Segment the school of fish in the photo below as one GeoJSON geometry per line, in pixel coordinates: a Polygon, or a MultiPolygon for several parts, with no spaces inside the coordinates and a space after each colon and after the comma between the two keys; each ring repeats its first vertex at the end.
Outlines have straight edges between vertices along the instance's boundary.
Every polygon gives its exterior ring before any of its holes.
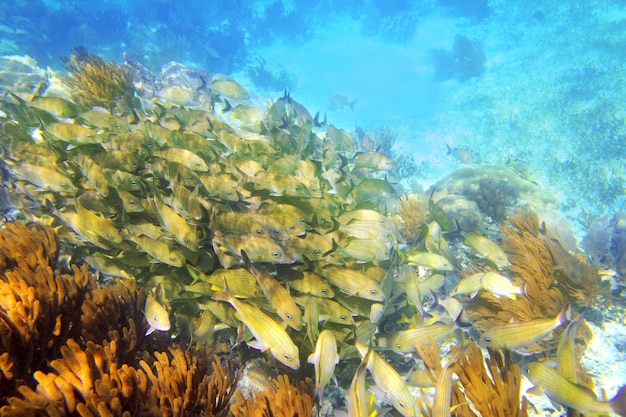
{"type": "MultiPolygon", "coordinates": [[[[222,333],[235,334],[250,347],[269,353],[280,365],[315,375],[315,397],[320,402],[338,367],[349,366],[354,377],[347,392],[349,416],[364,416],[374,412],[365,385],[373,385],[381,402],[390,404],[403,416],[420,416],[419,401],[413,383],[384,358],[411,356],[420,344],[447,342],[464,320],[463,305],[481,292],[508,298],[524,297],[525,287],[513,284],[508,275],[509,259],[498,243],[476,231],[461,231],[431,199],[428,203],[428,222],[423,225],[419,243],[407,241],[397,209],[401,189],[391,181],[396,165],[391,157],[370,147],[363,149],[353,134],[312,115],[286,91],[282,97],[263,105],[253,101],[245,88],[229,77],[219,74],[206,81],[213,98],[210,105],[201,105],[187,89],[170,87],[125,114],[113,114],[101,108],[84,109],[67,98],[9,93],[0,99],[0,142],[3,154],[3,186],[12,216],[53,226],[74,262],[86,262],[103,278],[135,279],[149,291],[144,311],[150,330],[168,332],[194,343],[209,343],[222,333]],[[458,280],[459,265],[446,239],[462,241],[475,260],[491,268],[458,280]]],[[[601,402],[590,394],[578,395],[575,383],[543,364],[531,363],[523,370],[555,402],[577,410],[621,413],[620,395],[611,402],[601,402]]],[[[570,320],[567,307],[559,316],[490,328],[479,337],[481,345],[521,352],[570,320]]],[[[436,415],[449,415],[453,368],[447,365],[434,397],[436,415]]],[[[562,261],[557,273],[579,280],[576,264],[562,261]]],[[[546,238],[556,262],[567,257],[556,240],[546,238]]],[[[574,344],[575,330],[563,334],[574,344]]]]}

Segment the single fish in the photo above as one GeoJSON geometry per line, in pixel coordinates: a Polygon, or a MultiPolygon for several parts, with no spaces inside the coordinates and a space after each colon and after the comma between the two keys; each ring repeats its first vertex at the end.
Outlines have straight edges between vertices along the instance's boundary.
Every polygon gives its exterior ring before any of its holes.
{"type": "Polygon", "coordinates": [[[162,294],[162,286],[158,284],[154,292],[155,292],[154,296],[149,293],[147,295],[144,310],[144,314],[149,325],[149,327],[145,334],[148,335],[156,330],[162,332],[170,330],[170,320],[168,311],[163,306],[155,297],[158,297],[161,292],[162,294]]]}
{"type": "Polygon", "coordinates": [[[314,352],[308,358],[308,363],[314,364],[315,372],[315,397],[321,402],[324,388],[330,381],[334,374],[335,367],[338,363],[340,358],[337,349],[337,343],[335,334],[332,330],[324,329],[319,335],[314,352]]]}
{"type": "Polygon", "coordinates": [[[299,369],[300,365],[299,360],[299,350],[285,330],[275,321],[260,310],[257,306],[243,302],[234,297],[225,282],[226,290],[215,293],[212,298],[215,300],[228,302],[236,311],[236,317],[245,324],[256,339],[254,342],[247,342],[252,347],[264,351],[269,350],[272,355],[280,362],[292,369],[299,369]]]}
{"type": "Polygon", "coordinates": [[[583,313],[570,322],[561,336],[557,349],[557,372],[566,379],[574,383],[578,383],[578,365],[579,361],[576,357],[576,334],[579,327],[583,322],[583,313]]]}
{"type": "Polygon", "coordinates": [[[532,362],[522,367],[523,374],[540,390],[553,401],[562,405],[578,411],[584,414],[597,413],[614,413],[622,416],[626,416],[626,387],[622,387],[611,401],[599,401],[594,393],[588,388],[574,383],[561,376],[557,371],[545,364],[540,362],[532,362]]]}
{"type": "Polygon", "coordinates": [[[359,99],[351,100],[345,95],[333,95],[326,100],[326,106],[328,110],[334,111],[338,111],[342,110],[347,107],[352,111],[354,111],[354,107],[358,100],[359,99]]]}
{"type": "Polygon", "coordinates": [[[432,410],[432,417],[451,417],[452,387],[452,376],[454,371],[454,367],[460,358],[463,351],[462,347],[458,345],[458,349],[454,355],[446,364],[443,368],[435,385],[435,393],[432,410]]]}
{"type": "MultiPolygon", "coordinates": [[[[418,416],[417,402],[411,393],[406,383],[394,368],[383,358],[375,352],[371,351],[371,357],[367,363],[367,367],[371,373],[377,387],[384,393],[385,397],[399,413],[406,417],[418,416]]],[[[355,345],[361,356],[365,357],[369,349],[357,341],[355,345]]]]}
{"type": "Polygon", "coordinates": [[[464,234],[466,244],[471,247],[482,256],[486,258],[500,268],[510,265],[506,253],[494,242],[476,233],[471,232],[464,234]]]}
{"type": "Polygon", "coordinates": [[[249,269],[251,273],[256,279],[259,286],[263,292],[269,304],[271,310],[275,311],[282,319],[286,321],[289,326],[295,330],[300,330],[302,325],[302,316],[301,311],[291,296],[289,290],[284,287],[279,281],[264,270],[254,265],[250,265],[249,269]]]}
{"type": "Polygon", "coordinates": [[[480,280],[480,282],[482,289],[491,293],[497,297],[504,296],[515,300],[517,295],[524,295],[524,290],[523,286],[514,286],[509,279],[499,274],[490,271],[483,274],[480,280]]]}
{"type": "Polygon", "coordinates": [[[370,347],[357,368],[354,375],[347,395],[348,411],[348,417],[368,417],[370,412],[368,397],[368,393],[365,379],[366,375],[367,365],[371,358],[372,349],[370,347]]]}
{"type": "Polygon", "coordinates": [[[407,261],[433,269],[438,270],[449,271],[454,269],[452,263],[446,258],[438,254],[429,252],[418,252],[408,257],[407,261]]]}
{"type": "Polygon", "coordinates": [[[448,150],[447,155],[450,155],[456,159],[460,162],[467,164],[474,164],[475,160],[472,154],[469,149],[465,148],[459,148],[459,147],[452,149],[447,143],[446,145],[448,150]]]}
{"type": "Polygon", "coordinates": [[[384,301],[385,297],[379,283],[365,274],[356,270],[338,267],[334,265],[327,265],[317,271],[317,272],[328,280],[333,285],[340,289],[347,294],[363,298],[374,301],[384,301]]]}
{"type": "Polygon", "coordinates": [[[246,100],[250,98],[248,93],[241,85],[231,78],[225,75],[221,74],[217,74],[212,77],[210,82],[207,87],[212,91],[227,98],[239,100],[246,100]]]}
{"type": "Polygon", "coordinates": [[[446,323],[438,322],[428,326],[415,326],[405,330],[403,330],[392,336],[389,342],[389,346],[397,353],[406,353],[415,352],[418,345],[428,343],[431,339],[437,342],[443,340],[453,332],[456,327],[456,323],[444,324],[446,323]]]}
{"type": "Polygon", "coordinates": [[[497,349],[502,349],[506,348],[521,353],[525,353],[523,349],[541,340],[557,328],[568,321],[568,316],[570,308],[568,304],[555,318],[551,319],[540,318],[524,322],[515,322],[489,328],[482,335],[480,339],[480,344],[485,347],[489,347],[497,349]]]}
{"type": "Polygon", "coordinates": [[[369,152],[358,152],[349,162],[353,164],[355,168],[365,168],[370,170],[383,171],[394,171],[397,167],[393,159],[377,151],[373,151],[369,152]]]}

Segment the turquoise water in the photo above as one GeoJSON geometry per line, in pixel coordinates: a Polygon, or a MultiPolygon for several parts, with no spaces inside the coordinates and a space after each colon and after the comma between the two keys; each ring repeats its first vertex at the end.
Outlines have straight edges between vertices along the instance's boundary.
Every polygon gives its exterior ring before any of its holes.
{"type": "Polygon", "coordinates": [[[123,62],[125,54],[155,72],[172,59],[214,73],[229,73],[254,92],[259,102],[280,96],[285,87],[314,114],[318,110],[336,125],[350,130],[358,125],[367,130],[387,125],[397,134],[393,149],[399,153],[411,153],[419,180],[426,186],[457,166],[457,161],[446,156],[446,143],[453,147],[469,147],[481,164],[505,164],[507,160],[522,160],[542,185],[554,188],[571,220],[585,222],[586,216],[617,211],[624,203],[624,82],[624,69],[626,10],[623,1],[543,2],[532,6],[502,1],[407,1],[385,2],[373,1],[269,2],[217,1],[206,7],[202,1],[176,2],[161,1],[105,2],[90,6],[87,2],[3,2],[0,20],[0,54],[31,55],[42,67],[63,68],[61,59],[79,45],[112,61],[123,62]],[[334,111],[327,108],[327,99],[336,94],[356,101],[353,112],[347,107],[334,111]]]}

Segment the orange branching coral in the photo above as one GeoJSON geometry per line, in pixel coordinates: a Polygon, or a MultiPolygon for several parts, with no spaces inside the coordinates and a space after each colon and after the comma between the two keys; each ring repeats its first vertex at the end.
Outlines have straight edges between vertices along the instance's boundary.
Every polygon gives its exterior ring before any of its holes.
{"type": "Polygon", "coordinates": [[[80,331],[80,307],[87,291],[89,276],[86,267],[80,269],[73,265],[74,275],[55,275],[53,269],[56,265],[58,250],[55,236],[50,229],[35,225],[26,226],[15,222],[0,230],[0,263],[3,269],[0,280],[0,368],[2,375],[0,379],[0,394],[9,395],[13,393],[16,385],[21,383],[35,371],[46,365],[49,359],[70,336],[75,335],[80,331]]]}
{"type": "Polygon", "coordinates": [[[118,347],[118,361],[127,363],[134,359],[134,355],[141,345],[147,328],[147,323],[142,309],[145,304],[146,292],[142,288],[138,288],[134,280],[119,280],[113,285],[94,289],[88,293],[82,307],[82,337],[87,341],[92,341],[100,344],[104,339],[116,342],[118,347]]]}
{"type": "Polygon", "coordinates": [[[231,405],[230,410],[234,417],[308,417],[313,415],[313,388],[312,381],[307,378],[306,381],[302,381],[296,386],[290,384],[288,376],[284,375],[279,375],[274,381],[274,387],[270,387],[265,391],[254,395],[254,398],[245,399],[241,391],[237,391],[235,403],[231,405]]]}
{"type": "Polygon", "coordinates": [[[428,211],[428,204],[415,194],[410,194],[410,195],[400,197],[399,202],[398,213],[400,220],[398,225],[404,238],[409,242],[417,241],[421,234],[421,228],[425,222],[428,211]]]}
{"type": "Polygon", "coordinates": [[[86,107],[101,106],[114,113],[126,113],[131,109],[134,90],[132,75],[127,69],[114,63],[107,63],[101,57],[88,53],[84,48],[77,48],[74,54],[66,59],[66,69],[71,73],[66,82],[73,91],[72,98],[77,104],[86,107]]]}
{"type": "Polygon", "coordinates": [[[19,387],[23,398],[16,397],[8,398],[9,405],[0,409],[0,414],[7,417],[37,415],[62,416],[76,415],[85,416],[185,416],[195,415],[218,416],[224,415],[238,379],[238,373],[233,372],[230,364],[224,365],[217,356],[208,359],[208,351],[204,349],[185,351],[178,346],[170,347],[170,353],[155,353],[156,360],[150,365],[142,360],[140,370],[125,364],[120,366],[116,361],[115,342],[103,347],[89,342],[84,350],[71,338],[61,350],[63,357],[50,363],[55,372],[46,373],[37,370],[34,375],[37,385],[35,390],[25,386],[19,387]],[[209,375],[209,363],[214,371],[209,375]]]}
{"type": "Polygon", "coordinates": [[[472,404],[474,408],[480,414],[476,414],[468,408],[456,413],[457,416],[508,417],[527,417],[527,412],[525,399],[520,403],[521,377],[520,368],[511,361],[510,353],[489,349],[489,358],[485,360],[479,347],[471,343],[465,350],[454,371],[457,375],[466,397],[472,404]]]}

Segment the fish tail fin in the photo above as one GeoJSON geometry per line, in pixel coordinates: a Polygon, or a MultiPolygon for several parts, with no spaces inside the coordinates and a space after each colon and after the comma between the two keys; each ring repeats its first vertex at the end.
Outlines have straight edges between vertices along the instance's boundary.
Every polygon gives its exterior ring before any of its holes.
{"type": "Polygon", "coordinates": [[[352,112],[353,110],[354,112],[354,108],[355,104],[360,100],[356,99],[348,103],[348,105],[352,112]]]}
{"type": "Polygon", "coordinates": [[[626,386],[622,386],[615,397],[610,401],[610,405],[613,412],[623,417],[626,417],[626,386]]]}
{"type": "Polygon", "coordinates": [[[450,155],[452,151],[451,147],[446,143],[445,142],[447,149],[447,155],[450,155]]]}
{"type": "Polygon", "coordinates": [[[230,300],[234,297],[227,283],[227,281],[224,277],[224,290],[214,293],[211,298],[217,301],[221,301],[230,302],[230,300]]]}
{"type": "Polygon", "coordinates": [[[564,307],[559,314],[558,319],[558,320],[561,325],[570,321],[571,321],[572,317],[572,311],[571,304],[567,303],[564,307]]]}

